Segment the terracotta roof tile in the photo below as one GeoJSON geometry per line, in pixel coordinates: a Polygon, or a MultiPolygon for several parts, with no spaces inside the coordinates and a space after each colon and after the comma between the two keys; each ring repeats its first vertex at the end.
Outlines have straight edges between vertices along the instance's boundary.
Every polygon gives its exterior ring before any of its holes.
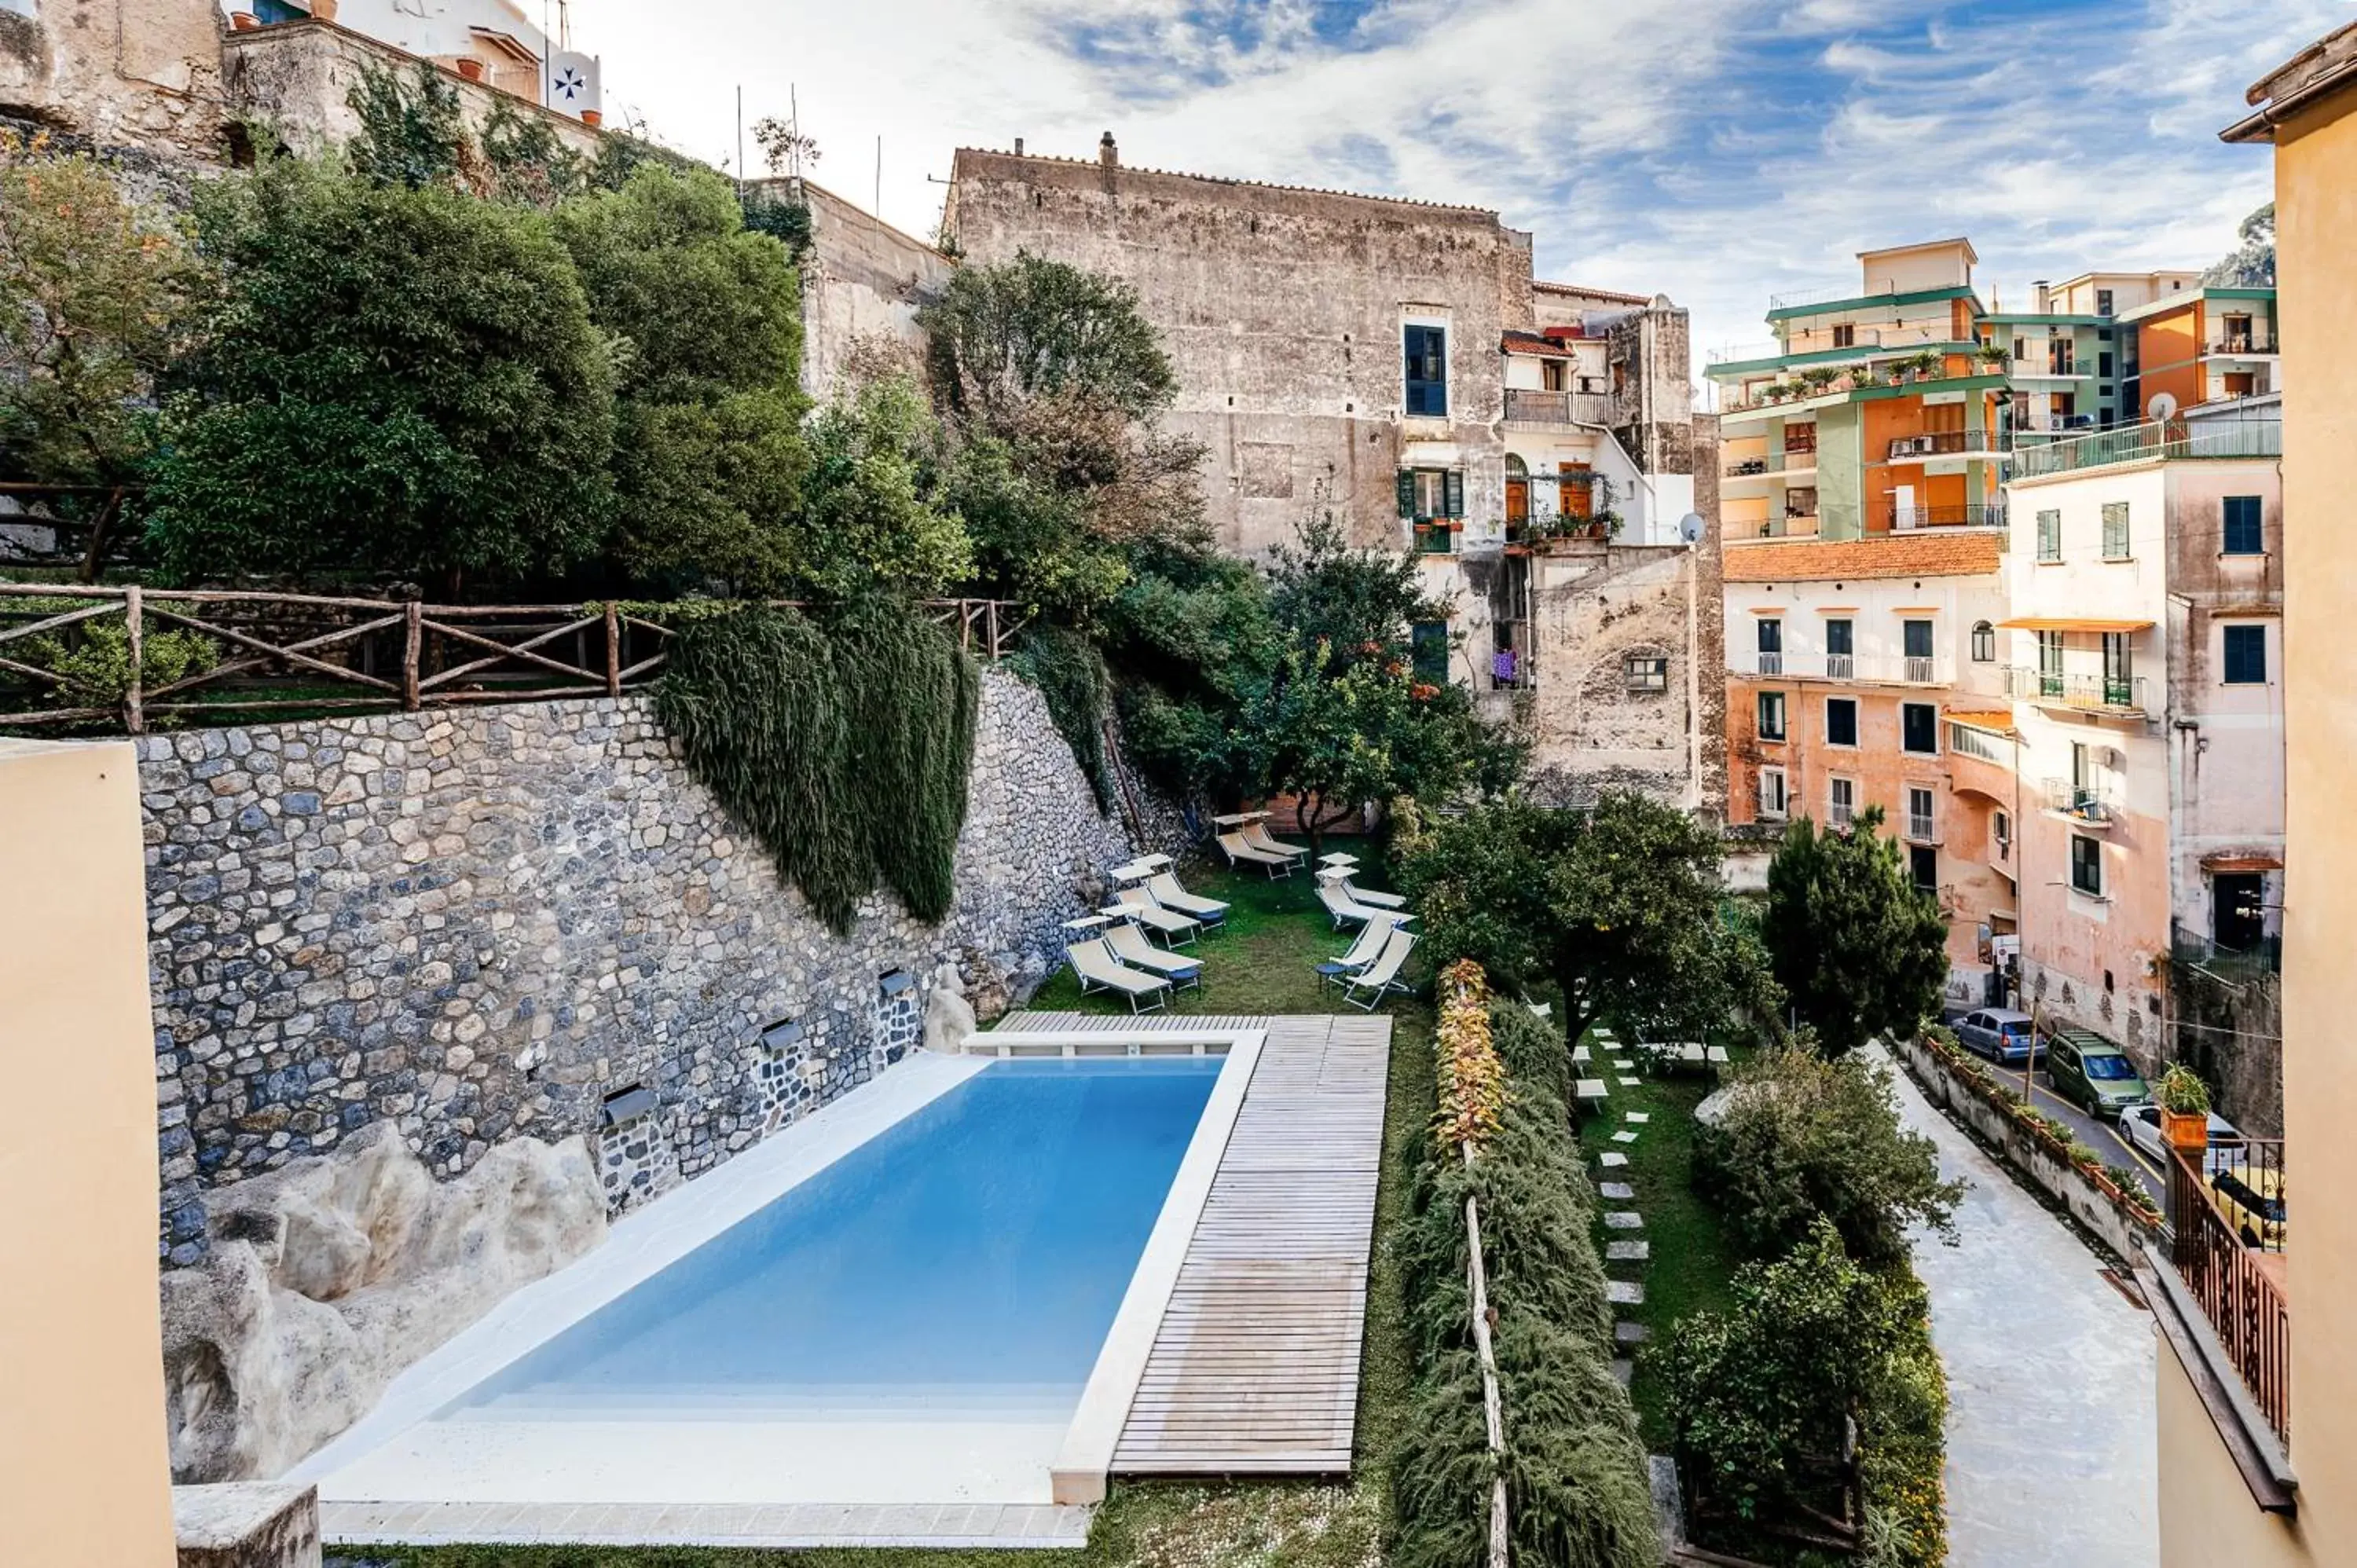
{"type": "Polygon", "coordinates": [[[1999,536],[1992,532],[1913,532],[1848,541],[1798,541],[1729,548],[1724,552],[1724,579],[1727,582],[1833,581],[1910,577],[1994,575],[2000,567],[1999,536]]]}

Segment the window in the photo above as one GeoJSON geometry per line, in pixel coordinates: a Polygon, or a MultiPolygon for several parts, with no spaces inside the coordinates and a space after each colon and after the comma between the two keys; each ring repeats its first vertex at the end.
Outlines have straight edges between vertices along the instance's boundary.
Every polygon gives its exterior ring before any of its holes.
{"type": "Polygon", "coordinates": [[[1913,883],[1919,891],[1936,894],[1938,888],[1938,850],[1928,844],[1909,845],[1910,866],[1913,883]]]}
{"type": "Polygon", "coordinates": [[[1660,693],[1667,691],[1667,656],[1631,654],[1624,659],[1624,677],[1627,690],[1633,693],[1660,693]]]}
{"type": "Polygon", "coordinates": [[[1851,825],[1856,811],[1856,780],[1846,778],[1835,777],[1829,779],[1827,822],[1829,826],[1846,829],[1851,825]]]}
{"type": "Polygon", "coordinates": [[[2036,515],[2036,558],[2041,562],[2058,562],[2061,560],[2061,515],[2059,510],[2040,510],[2036,515]]]}
{"type": "Polygon", "coordinates": [[[2104,703],[2110,706],[2127,707],[2136,705],[2129,638],[2126,633],[2106,632],[2101,636],[2101,652],[2104,685],[2104,703]]]}
{"type": "Polygon", "coordinates": [[[2049,339],[2049,373],[2059,376],[2075,374],[2075,341],[2069,337],[2056,337],[2049,339]]]}
{"type": "Polygon", "coordinates": [[[1983,620],[1975,623],[1972,629],[1970,641],[1971,658],[1975,662],[1994,662],[1996,656],[1994,628],[1991,623],[1983,620]]]}
{"type": "Polygon", "coordinates": [[[2098,357],[2098,371],[2100,380],[2107,381],[2115,378],[2115,355],[2111,350],[2100,351],[2098,357]]]}
{"type": "Polygon", "coordinates": [[[1417,468],[1399,470],[1396,478],[1400,515],[1420,521],[1462,517],[1464,508],[1463,472],[1456,469],[1417,468]]]}
{"type": "Polygon", "coordinates": [[[1938,755],[1937,706],[1928,703],[1902,703],[1901,708],[1902,732],[1902,751],[1917,755],[1938,755]]]}
{"type": "Polygon", "coordinates": [[[1769,618],[1756,620],[1757,672],[1765,675],[1781,674],[1782,644],[1781,618],[1769,618]]]}
{"type": "Polygon", "coordinates": [[[1855,699],[1842,698],[1827,698],[1825,704],[1825,741],[1829,746],[1857,746],[1857,704],[1855,699]]]}
{"type": "Polygon", "coordinates": [[[1542,389],[1551,392],[1563,392],[1566,388],[1566,366],[1561,360],[1544,360],[1542,364],[1542,389]]]}
{"type": "Polygon", "coordinates": [[[2216,873],[2212,878],[2213,904],[2213,940],[2220,948],[2236,951],[2249,951],[2261,946],[2264,939],[2264,879],[2258,873],[2216,873]]]}
{"type": "Polygon", "coordinates": [[[2130,508],[2127,502],[2104,503],[2101,510],[2102,522],[2102,552],[2104,559],[2115,561],[2129,558],[2131,551],[2129,524],[2130,508]]]}
{"type": "Polygon", "coordinates": [[[2093,897],[2103,897],[2104,891],[2100,841],[2084,835],[2073,834],[2071,843],[2071,885],[2074,891],[2093,897]]]}
{"type": "Polygon", "coordinates": [[[1448,626],[1445,622],[1421,621],[1413,624],[1411,629],[1412,662],[1416,678],[1423,682],[1437,685],[1447,682],[1449,653],[1448,626]]]}
{"type": "Polygon", "coordinates": [[[1910,618],[1902,621],[1902,651],[1904,659],[1903,678],[1910,682],[1927,682],[1934,679],[1933,658],[1933,623],[1927,619],[1910,618]]]}
{"type": "Polygon", "coordinates": [[[1992,813],[1993,834],[1997,859],[2001,861],[2008,859],[2011,843],[2011,822],[2008,813],[2003,811],[1997,811],[1992,813]]]}
{"type": "Polygon", "coordinates": [[[1786,816],[1788,809],[1787,780],[1784,769],[1778,768],[1761,768],[1759,778],[1758,814],[1761,819],[1781,820],[1786,816]]]}
{"type": "Polygon", "coordinates": [[[2107,317],[2114,315],[2114,291],[2110,289],[2099,288],[2095,291],[2095,315],[2107,317]]]}
{"type": "Polygon", "coordinates": [[[2013,359],[2018,361],[2027,360],[2029,357],[2029,352],[2028,339],[2021,336],[2016,336],[2013,340],[2012,350],[2013,359]]]}
{"type": "Polygon", "coordinates": [[[1768,741],[1783,741],[1786,737],[1785,695],[1781,693],[1767,692],[1757,694],[1757,728],[1760,738],[1768,741]]]}
{"type": "Polygon", "coordinates": [[[1826,674],[1830,679],[1850,679],[1854,671],[1854,622],[1847,618],[1835,618],[1824,622],[1826,650],[1826,674]]]}
{"type": "Polygon", "coordinates": [[[2228,496],[2222,500],[2222,553],[2228,554],[2258,554],[2266,553],[2262,517],[2262,498],[2255,496],[2228,496]]]}
{"type": "Polygon", "coordinates": [[[2266,663],[2266,628],[2258,625],[2238,625],[2222,628],[2222,680],[2227,684],[2265,684],[2267,679],[2266,663]]]}
{"type": "Polygon", "coordinates": [[[1446,329],[1439,327],[1410,324],[1404,328],[1405,392],[1405,413],[1411,416],[1443,417],[1448,413],[1446,374],[1446,329]]]}
{"type": "Polygon", "coordinates": [[[1910,787],[1907,790],[1907,837],[1928,843],[1935,839],[1935,799],[1932,789],[1920,787],[1910,787]]]}
{"type": "Polygon", "coordinates": [[[1854,324],[1835,324],[1832,328],[1832,341],[1835,348],[1845,349],[1856,347],[1856,328],[1854,324]]]}

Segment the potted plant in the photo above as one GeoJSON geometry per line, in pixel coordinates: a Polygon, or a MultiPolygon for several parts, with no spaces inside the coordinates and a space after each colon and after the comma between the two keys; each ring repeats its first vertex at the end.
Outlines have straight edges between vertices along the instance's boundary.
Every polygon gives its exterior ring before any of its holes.
{"type": "Polygon", "coordinates": [[[2180,1064],[2169,1067],[2156,1085],[2155,1095],[2160,1106],[2163,1139],[2170,1147],[2195,1151],[2206,1148],[2211,1101],[2207,1088],[2200,1077],[2180,1064]]]}
{"type": "Polygon", "coordinates": [[[1911,357],[1905,362],[1916,380],[1931,379],[1937,375],[1943,367],[1942,356],[1932,350],[1923,349],[1911,357]]]}
{"type": "Polygon", "coordinates": [[[2002,368],[2010,358],[2009,350],[2005,345],[1992,341],[1982,344],[1977,350],[1977,357],[1986,364],[1994,368],[2002,368]]]}

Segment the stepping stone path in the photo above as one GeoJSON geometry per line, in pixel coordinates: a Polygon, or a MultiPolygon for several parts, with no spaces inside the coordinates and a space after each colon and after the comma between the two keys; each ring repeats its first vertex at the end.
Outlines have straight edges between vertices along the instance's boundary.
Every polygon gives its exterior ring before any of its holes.
{"type": "Polygon", "coordinates": [[[1599,1192],[1605,1198],[1619,1200],[1633,1200],[1635,1197],[1634,1187],[1628,1184],[1620,1182],[1604,1182],[1599,1185],[1599,1192]]]}
{"type": "Polygon", "coordinates": [[[1641,1305],[1644,1300],[1644,1291],[1641,1283],[1614,1280],[1607,1281],[1607,1297],[1613,1305],[1641,1305]]]}
{"type": "Polygon", "coordinates": [[[1649,1112],[1624,1112],[1624,1121],[1631,1124],[1644,1124],[1649,1122],[1650,1116],[1649,1112]]]}
{"type": "Polygon", "coordinates": [[[1622,1075],[1619,1077],[1618,1082],[1624,1087],[1635,1087],[1641,1083],[1641,1079],[1634,1076],[1622,1075]]]}
{"type": "Polygon", "coordinates": [[[1616,1151],[1606,1151],[1598,1155],[1598,1164],[1604,1167],[1610,1168],[1625,1166],[1628,1163],[1628,1157],[1625,1154],[1616,1151]]]}
{"type": "MultiPolygon", "coordinates": [[[[1625,1310],[1641,1306],[1647,1298],[1642,1282],[1634,1279],[1607,1278],[1607,1300],[1615,1309],[1614,1343],[1624,1353],[1612,1360],[1612,1373],[1624,1388],[1631,1386],[1634,1374],[1633,1348],[1649,1338],[1647,1327],[1622,1316],[1625,1310]]],[[[1650,1262],[1650,1242],[1641,1239],[1609,1240],[1604,1256],[1608,1266],[1641,1273],[1650,1262]]],[[[1624,1235],[1643,1230],[1642,1213],[1631,1208],[1608,1210],[1603,1219],[1608,1230],[1624,1235]]],[[[1625,1112],[1624,1125],[1611,1133],[1611,1142],[1625,1146],[1639,1142],[1639,1130],[1651,1122],[1648,1112],[1625,1112]]],[[[1636,1198],[1635,1186],[1624,1179],[1607,1179],[1598,1182],[1598,1195],[1607,1201],[1634,1205],[1636,1198]]],[[[1616,1149],[1598,1153],[1598,1165],[1606,1172],[1617,1172],[1629,1165],[1628,1155],[1616,1149]]],[[[1629,1075],[1634,1061],[1623,1058],[1614,1063],[1623,1073],[1619,1081],[1623,1088],[1638,1087],[1641,1079],[1629,1075]]],[[[1608,1034],[1599,1030],[1594,1036],[1609,1049],[1614,1047],[1608,1034]]]]}
{"type": "Polygon", "coordinates": [[[1627,1144],[1634,1144],[1637,1140],[1637,1135],[1633,1131],[1620,1130],[1611,1134],[1612,1140],[1617,1143],[1627,1144]]]}
{"type": "Polygon", "coordinates": [[[1617,1240],[1607,1243],[1607,1262],[1639,1262],[1650,1261],[1650,1243],[1643,1240],[1617,1240]]]}
{"type": "Polygon", "coordinates": [[[1616,1344],[1632,1346],[1647,1342],[1650,1337],[1649,1332],[1643,1326],[1631,1322],[1619,1322],[1615,1324],[1614,1337],[1616,1344]]]}
{"type": "Polygon", "coordinates": [[[1619,1230],[1639,1230],[1643,1228],[1642,1215],[1634,1211],[1609,1211],[1603,1216],[1607,1229],[1619,1230]]]}

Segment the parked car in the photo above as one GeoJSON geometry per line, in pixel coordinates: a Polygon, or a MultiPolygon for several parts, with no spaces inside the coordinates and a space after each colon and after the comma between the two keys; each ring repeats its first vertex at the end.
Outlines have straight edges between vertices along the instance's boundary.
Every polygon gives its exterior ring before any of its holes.
{"type": "Polygon", "coordinates": [[[2033,1051],[2032,1018],[2028,1014],[2007,1008],[1985,1008],[1965,1014],[1953,1026],[1959,1040],[1966,1048],[2000,1063],[2018,1065],[2029,1059],[2033,1051]]]}
{"type": "Polygon", "coordinates": [[[2099,1120],[2115,1120],[2128,1107],[2150,1101],[2150,1092],[2131,1059],[2118,1047],[2084,1030],[2063,1030],[2048,1036],[2043,1059],[2048,1088],[2099,1120]]]}
{"type": "MultiPolygon", "coordinates": [[[[2119,1125],[2122,1136],[2135,1148],[2157,1161],[2167,1162],[2167,1147],[2161,1126],[2162,1112],[2158,1104],[2146,1103],[2129,1107],[2121,1114],[2119,1125]]],[[[2209,1144],[2204,1164],[2211,1172],[2228,1169],[2242,1160],[2244,1145],[2240,1131],[2216,1112],[2210,1112],[2207,1122],[2209,1144]]]]}
{"type": "Polygon", "coordinates": [[[2283,1173],[2280,1167],[2237,1164],[2210,1175],[2206,1182],[2220,1208],[2245,1246],[2282,1252],[2287,1239],[2287,1213],[2283,1192],[2283,1173]]]}

